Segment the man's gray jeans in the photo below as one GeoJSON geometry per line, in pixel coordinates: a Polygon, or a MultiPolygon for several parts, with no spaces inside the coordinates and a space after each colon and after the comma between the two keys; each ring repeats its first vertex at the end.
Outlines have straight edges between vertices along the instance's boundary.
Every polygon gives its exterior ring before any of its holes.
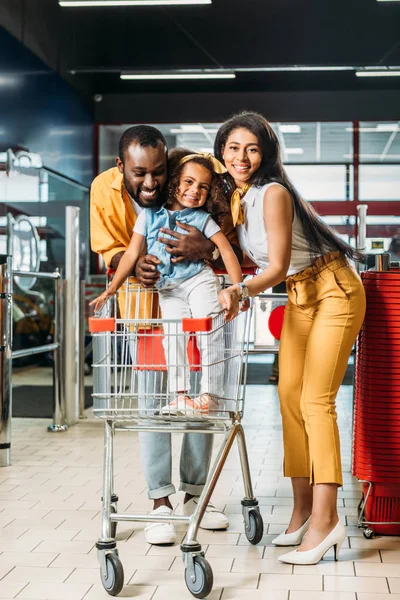
{"type": "MultiPolygon", "coordinates": [[[[171,495],[177,491],[172,483],[172,467],[171,434],[163,433],[144,432],[139,434],[140,448],[143,470],[148,488],[148,495],[150,499],[158,499],[171,495]]],[[[196,496],[200,495],[206,481],[212,453],[213,435],[209,434],[191,434],[185,433],[183,437],[180,460],[180,490],[196,496]]],[[[166,398],[167,382],[167,371],[139,371],[138,391],[139,399],[139,409],[144,410],[143,415],[148,414],[155,410],[159,411],[161,407],[160,397],[166,398]]]]}

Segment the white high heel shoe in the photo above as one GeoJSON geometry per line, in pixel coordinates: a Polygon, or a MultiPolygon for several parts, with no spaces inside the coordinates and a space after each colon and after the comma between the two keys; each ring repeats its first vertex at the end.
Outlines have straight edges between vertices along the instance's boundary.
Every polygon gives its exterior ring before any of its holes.
{"type": "Polygon", "coordinates": [[[288,534],[285,531],[272,540],[272,544],[279,546],[293,546],[300,545],[304,536],[308,529],[310,523],[311,515],[302,526],[297,530],[293,532],[288,534]]]}
{"type": "Polygon", "coordinates": [[[346,536],[346,531],[344,526],[339,519],[337,524],[322,542],[315,548],[308,551],[300,552],[296,550],[283,555],[278,558],[279,561],[284,563],[298,565],[313,565],[318,563],[323,557],[328,550],[332,547],[334,548],[334,558],[337,562],[341,546],[346,536]]]}

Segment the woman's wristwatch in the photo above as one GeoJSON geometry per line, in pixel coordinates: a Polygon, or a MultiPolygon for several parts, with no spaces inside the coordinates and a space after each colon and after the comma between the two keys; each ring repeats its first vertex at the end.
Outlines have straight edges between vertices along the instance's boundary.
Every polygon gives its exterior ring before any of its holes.
{"type": "Polygon", "coordinates": [[[239,300],[242,302],[248,300],[249,296],[249,291],[247,285],[243,282],[236,284],[239,287],[240,291],[240,295],[239,300]]]}

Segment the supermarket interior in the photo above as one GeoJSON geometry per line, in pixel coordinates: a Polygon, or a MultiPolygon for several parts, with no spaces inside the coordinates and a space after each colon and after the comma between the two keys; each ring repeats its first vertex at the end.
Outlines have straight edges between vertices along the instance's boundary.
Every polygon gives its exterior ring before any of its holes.
{"type": "Polygon", "coordinates": [[[400,0],[304,0],[75,0],[0,0],[0,600],[97,600],[111,596],[149,600],[367,600],[400,599],[400,0]],[[147,256],[159,253],[156,278],[145,284],[147,256]],[[95,300],[112,286],[103,307],[95,300]],[[228,301],[238,309],[231,320],[228,301]]]}

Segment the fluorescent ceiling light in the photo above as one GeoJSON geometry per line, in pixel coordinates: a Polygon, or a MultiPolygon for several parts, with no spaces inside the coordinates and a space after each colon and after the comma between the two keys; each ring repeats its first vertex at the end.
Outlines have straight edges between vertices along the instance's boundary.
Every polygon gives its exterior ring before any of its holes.
{"type": "Polygon", "coordinates": [[[385,124],[378,124],[376,127],[377,131],[384,132],[395,132],[399,131],[399,127],[397,123],[387,123],[385,124]]]}
{"type": "Polygon", "coordinates": [[[326,66],[322,65],[315,66],[311,65],[290,65],[286,66],[276,66],[254,67],[243,67],[233,68],[234,71],[241,72],[286,72],[329,71],[353,71],[359,67],[351,66],[334,66],[330,65],[326,66]]]}
{"type": "Polygon", "coordinates": [[[301,133],[301,129],[300,125],[296,124],[281,124],[280,123],[279,128],[282,133],[286,133],[289,134],[291,133],[296,134],[301,133]]]}
{"type": "Polygon", "coordinates": [[[236,77],[235,72],[213,70],[215,71],[196,70],[198,71],[192,70],[183,71],[167,72],[160,72],[156,73],[152,72],[144,73],[121,73],[120,78],[124,80],[190,80],[213,79],[235,79],[236,77]]]}
{"type": "Polygon", "coordinates": [[[356,71],[356,76],[359,77],[400,77],[400,69],[398,70],[391,70],[389,69],[385,70],[379,69],[381,70],[368,70],[356,71]]]}
{"type": "Polygon", "coordinates": [[[62,7],[114,7],[137,6],[149,6],[172,5],[188,6],[191,5],[210,5],[213,0],[59,0],[59,5],[62,7]]]}
{"type": "Polygon", "coordinates": [[[4,74],[0,74],[0,87],[11,88],[19,86],[21,82],[21,78],[11,75],[4,74]]]}
{"type": "MultiPolygon", "coordinates": [[[[359,126],[358,131],[362,133],[385,133],[398,132],[400,131],[400,127],[398,125],[394,124],[379,124],[375,127],[360,127],[359,126]]],[[[347,127],[345,131],[352,132],[355,130],[351,127],[348,128],[347,127]]]]}
{"type": "Polygon", "coordinates": [[[170,133],[178,134],[181,133],[203,133],[204,129],[201,125],[182,125],[182,126],[178,128],[174,128],[170,129],[170,133]]]}
{"type": "Polygon", "coordinates": [[[305,154],[304,153],[304,149],[302,148],[287,148],[286,146],[285,150],[286,154],[299,155],[305,154]]]}
{"type": "MultiPolygon", "coordinates": [[[[382,154],[380,153],[378,154],[361,154],[359,155],[360,159],[377,160],[382,164],[383,163],[382,158],[382,154]]],[[[397,162],[400,158],[400,154],[387,154],[384,158],[384,159],[388,164],[390,167],[390,161],[396,161],[396,164],[392,166],[397,166],[397,162]]],[[[342,156],[346,159],[354,160],[353,159],[353,155],[349,154],[345,154],[342,156]]]]}
{"type": "Polygon", "coordinates": [[[74,135],[75,131],[72,129],[68,129],[54,128],[49,130],[49,135],[52,136],[65,136],[74,135]]]}
{"type": "Polygon", "coordinates": [[[219,128],[212,129],[208,129],[198,125],[183,125],[179,128],[172,128],[168,131],[173,134],[186,134],[197,133],[202,134],[206,133],[213,134],[217,133],[218,129],[219,128]]]}

